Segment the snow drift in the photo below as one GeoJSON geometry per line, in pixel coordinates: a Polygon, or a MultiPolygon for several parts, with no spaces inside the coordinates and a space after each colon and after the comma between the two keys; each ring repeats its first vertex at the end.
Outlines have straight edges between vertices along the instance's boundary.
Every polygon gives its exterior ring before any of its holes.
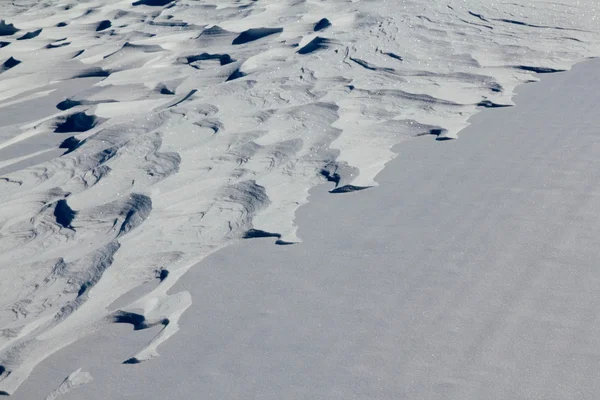
{"type": "Polygon", "coordinates": [[[478,0],[437,2],[421,1],[205,1],[52,1],[3,4],[0,28],[0,355],[0,393],[12,394],[41,360],[84,335],[114,322],[131,323],[137,328],[163,325],[155,340],[123,362],[140,362],[156,356],[158,345],[178,331],[177,319],[191,304],[189,293],[167,293],[184,273],[208,254],[236,239],[270,235],[280,244],[299,242],[293,221],[296,209],[306,201],[307,191],[325,177],[335,183],[336,194],[375,186],[374,178],[394,155],[391,147],[418,135],[434,135],[440,140],[455,138],[473,114],[483,107],[510,106],[516,85],[537,80],[535,74],[565,70],[582,59],[600,54],[600,42],[594,18],[599,14],[596,0],[567,5],[542,0],[505,3],[478,0]],[[114,310],[111,305],[126,293],[150,281],[153,289],[131,304],[114,310]]]}

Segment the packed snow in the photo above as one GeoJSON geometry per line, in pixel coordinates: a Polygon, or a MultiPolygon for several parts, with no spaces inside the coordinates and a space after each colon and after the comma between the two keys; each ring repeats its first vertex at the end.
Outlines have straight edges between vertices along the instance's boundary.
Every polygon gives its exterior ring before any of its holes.
{"type": "MultiPolygon", "coordinates": [[[[456,138],[474,114],[485,108],[512,106],[516,86],[539,79],[536,74],[567,70],[578,61],[600,55],[599,6],[595,0],[566,3],[520,0],[507,4],[490,0],[406,1],[277,0],[265,1],[145,0],[133,1],[47,1],[0,3],[0,210],[0,393],[13,394],[40,362],[59,350],[114,323],[131,323],[135,329],[160,328],[158,334],[145,346],[121,361],[136,364],[157,357],[159,346],[178,332],[180,317],[195,303],[188,290],[171,291],[180,278],[208,255],[241,238],[270,237],[279,246],[301,242],[294,219],[297,209],[307,202],[308,191],[325,179],[332,181],[334,194],[377,186],[375,178],[395,155],[393,146],[426,134],[441,140],[456,138]]],[[[430,146],[446,146],[431,140],[430,146]]]]}

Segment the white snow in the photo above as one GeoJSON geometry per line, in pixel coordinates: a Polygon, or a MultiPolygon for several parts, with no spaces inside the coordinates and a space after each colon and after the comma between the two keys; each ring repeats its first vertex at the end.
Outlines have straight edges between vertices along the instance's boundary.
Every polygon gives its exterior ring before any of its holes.
{"type": "Polygon", "coordinates": [[[86,372],[82,372],[80,368],[71,374],[60,384],[58,388],[47,396],[45,400],[54,400],[59,398],[66,394],[78,386],[88,383],[93,379],[91,375],[86,372]]]}
{"type": "MultiPolygon", "coordinates": [[[[179,330],[179,319],[196,301],[187,291],[170,290],[187,271],[210,254],[242,237],[268,235],[281,244],[301,242],[294,220],[297,209],[307,201],[308,191],[326,176],[337,182],[334,191],[350,191],[377,185],[375,178],[395,155],[391,147],[424,134],[437,134],[439,139],[455,138],[481,106],[511,105],[516,85],[538,79],[534,72],[566,70],[579,61],[600,54],[597,1],[587,0],[566,4],[547,1],[496,2],[491,0],[407,1],[205,1],[179,0],[154,6],[122,1],[51,1],[21,1],[3,5],[0,29],[0,322],[0,392],[13,394],[40,362],[62,348],[117,321],[130,323],[139,328],[162,327],[152,341],[122,361],[140,362],[157,356],[157,347],[179,330]],[[129,305],[113,309],[111,304],[133,291],[139,295],[129,305]],[[318,23],[325,17],[331,25],[318,23]]],[[[429,141],[426,149],[453,148],[458,146],[429,141]]]]}

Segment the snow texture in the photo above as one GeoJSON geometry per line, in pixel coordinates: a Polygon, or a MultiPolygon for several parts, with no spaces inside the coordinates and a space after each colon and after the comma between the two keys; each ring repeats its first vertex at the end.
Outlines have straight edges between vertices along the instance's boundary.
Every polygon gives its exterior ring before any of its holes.
{"type": "Polygon", "coordinates": [[[422,135],[435,135],[439,141],[455,138],[481,108],[510,106],[516,85],[538,80],[535,74],[567,70],[578,61],[600,54],[597,0],[583,0],[571,5],[541,0],[500,3],[491,0],[405,1],[230,0],[41,1],[22,0],[2,5],[0,40],[0,393],[13,394],[42,360],[77,340],[117,322],[131,323],[136,329],[161,328],[149,344],[122,361],[135,364],[158,356],[157,348],[179,330],[179,319],[193,301],[188,291],[169,291],[181,277],[203,258],[237,239],[270,236],[279,244],[299,243],[294,213],[307,200],[308,190],[326,178],[334,183],[333,193],[344,193],[376,186],[375,177],[394,156],[393,146],[422,135]],[[116,309],[111,305],[142,286],[150,288],[116,309]]]}

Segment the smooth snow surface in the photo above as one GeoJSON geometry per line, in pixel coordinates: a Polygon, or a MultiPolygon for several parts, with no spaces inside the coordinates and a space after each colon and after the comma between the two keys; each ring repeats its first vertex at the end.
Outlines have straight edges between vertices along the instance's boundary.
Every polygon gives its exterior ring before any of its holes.
{"type": "MultiPolygon", "coordinates": [[[[333,192],[353,191],[376,185],[374,178],[393,157],[392,146],[425,133],[445,139],[454,138],[479,108],[511,105],[515,86],[538,79],[533,73],[566,70],[577,61],[600,54],[597,1],[589,0],[568,4],[546,1],[499,3],[490,0],[408,1],[160,1],[18,1],[1,4],[0,43],[0,330],[0,393],[13,394],[40,362],[66,345],[118,322],[157,332],[149,343],[120,360],[135,364],[157,356],[157,347],[179,330],[179,319],[196,299],[187,290],[170,290],[189,269],[211,253],[238,238],[270,236],[280,244],[299,242],[294,221],[295,210],[306,201],[308,190],[326,177],[336,183],[333,192]]],[[[409,165],[417,167],[435,152],[445,151],[458,158],[463,144],[431,142],[397,174],[412,180],[409,165]]],[[[428,217],[444,220],[439,207],[454,205],[453,224],[478,224],[466,217],[459,200],[433,198],[428,217]]],[[[429,231],[430,246],[451,244],[452,232],[446,229],[441,236],[429,231]]],[[[448,185],[463,181],[473,169],[467,164],[447,178],[448,185]]],[[[359,226],[349,226],[363,242],[378,240],[359,226]]],[[[228,290],[244,278],[234,274],[219,290],[228,290]]],[[[544,164],[545,153],[539,153],[540,174],[553,165],[544,164]]],[[[562,158],[563,151],[550,141],[544,144],[562,158]]],[[[448,171],[443,163],[432,174],[438,176],[448,171]]],[[[581,146],[581,157],[585,158],[592,147],[581,146]]],[[[469,139],[483,144],[482,134],[469,139]]],[[[505,159],[517,152],[506,150],[505,159]]],[[[413,234],[409,224],[403,234],[413,234]]]]}

